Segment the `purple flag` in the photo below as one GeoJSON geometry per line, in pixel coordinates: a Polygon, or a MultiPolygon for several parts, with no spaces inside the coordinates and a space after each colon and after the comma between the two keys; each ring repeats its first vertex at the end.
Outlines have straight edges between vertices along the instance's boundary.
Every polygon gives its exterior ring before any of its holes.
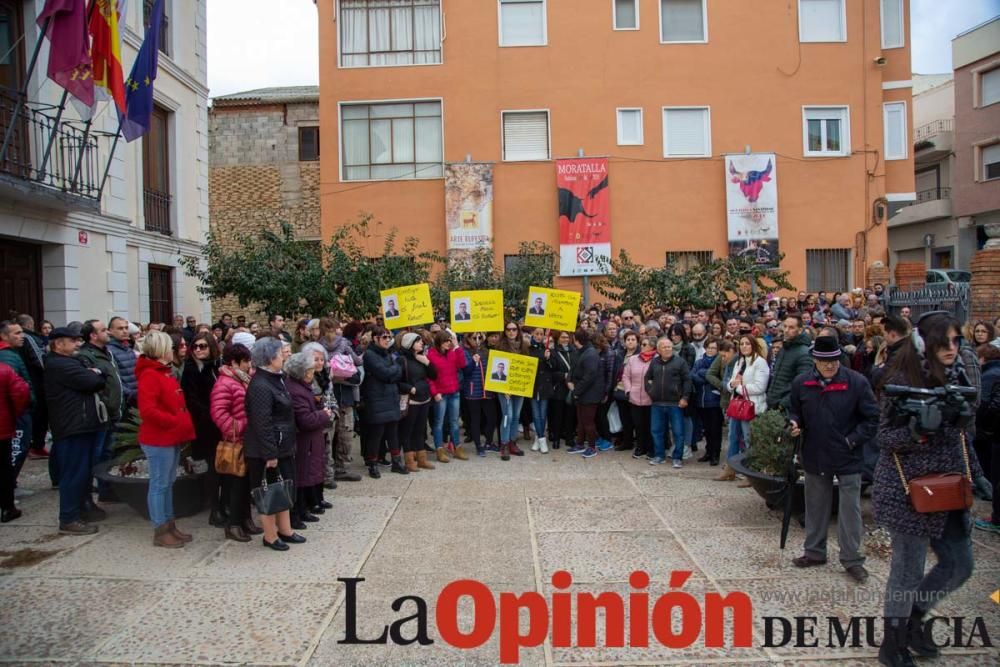
{"type": "Polygon", "coordinates": [[[89,37],[87,29],[86,0],[47,0],[37,19],[38,26],[44,26],[48,20],[46,34],[50,43],[49,59],[47,73],[49,77],[88,107],[94,104],[94,85],[92,73],[92,63],[89,51],[89,37]]]}

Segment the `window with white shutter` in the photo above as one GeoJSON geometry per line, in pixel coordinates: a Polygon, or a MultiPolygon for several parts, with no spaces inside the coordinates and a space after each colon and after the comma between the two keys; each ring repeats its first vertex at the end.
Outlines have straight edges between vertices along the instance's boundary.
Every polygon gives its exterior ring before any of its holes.
{"type": "Polygon", "coordinates": [[[617,111],[617,141],[618,145],[641,145],[644,143],[643,138],[643,117],[641,108],[619,108],[617,111]]]}
{"type": "Polygon", "coordinates": [[[846,41],[846,29],[845,0],[799,0],[799,36],[801,42],[841,42],[846,41]]]}
{"type": "Polygon", "coordinates": [[[903,0],[881,0],[880,12],[881,16],[881,45],[883,49],[904,47],[903,0]]]}
{"type": "Polygon", "coordinates": [[[1000,66],[980,75],[981,90],[980,101],[980,107],[988,106],[995,103],[1000,102],[1000,66]]]}
{"type": "Polygon", "coordinates": [[[660,0],[660,14],[661,28],[660,39],[661,43],[680,42],[707,42],[706,17],[707,9],[704,0],[660,0]]]}
{"type": "Polygon", "coordinates": [[[500,39],[500,47],[523,46],[543,46],[547,44],[547,0],[498,0],[500,39]]]}
{"type": "Polygon", "coordinates": [[[638,0],[612,0],[614,24],[613,27],[616,30],[639,30],[639,4],[638,0]]]}
{"type": "Polygon", "coordinates": [[[545,110],[539,111],[502,111],[503,147],[503,161],[550,160],[549,133],[549,112],[545,110]]]}
{"type": "Polygon", "coordinates": [[[886,160],[906,159],[908,142],[906,116],[906,106],[904,101],[883,104],[884,122],[884,152],[886,160]]]}
{"type": "Polygon", "coordinates": [[[708,107],[663,108],[663,127],[664,157],[711,157],[710,120],[710,113],[708,107]]]}

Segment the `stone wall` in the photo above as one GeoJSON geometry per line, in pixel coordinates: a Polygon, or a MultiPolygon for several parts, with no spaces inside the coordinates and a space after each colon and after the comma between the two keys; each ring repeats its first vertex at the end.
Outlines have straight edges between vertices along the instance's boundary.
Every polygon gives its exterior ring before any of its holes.
{"type": "MultiPolygon", "coordinates": [[[[318,103],[270,105],[213,108],[210,114],[210,151],[209,196],[211,228],[222,239],[234,239],[238,233],[250,233],[267,228],[276,229],[281,221],[290,222],[298,239],[315,240],[320,238],[319,161],[298,162],[298,127],[318,125],[318,103]]],[[[252,307],[242,309],[234,297],[212,300],[213,322],[226,311],[235,317],[243,313],[250,320],[266,321],[266,317],[252,307]]]]}

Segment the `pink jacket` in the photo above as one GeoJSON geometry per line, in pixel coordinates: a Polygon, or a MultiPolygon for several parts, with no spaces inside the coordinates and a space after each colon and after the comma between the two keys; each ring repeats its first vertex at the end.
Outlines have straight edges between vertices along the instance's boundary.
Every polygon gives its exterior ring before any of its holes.
{"type": "Polygon", "coordinates": [[[459,347],[455,347],[445,355],[440,352],[436,348],[432,348],[427,355],[431,363],[437,372],[437,378],[429,380],[430,390],[432,395],[440,394],[445,395],[451,394],[459,391],[460,386],[458,373],[466,366],[465,352],[459,347]]]}
{"type": "Polygon", "coordinates": [[[246,386],[232,375],[223,367],[211,392],[210,405],[210,413],[223,438],[227,440],[233,437],[235,427],[235,441],[241,441],[247,424],[245,405],[246,386]]]}
{"type": "Polygon", "coordinates": [[[643,362],[638,353],[628,358],[623,369],[622,382],[630,403],[639,406],[652,406],[652,401],[645,389],[645,384],[644,380],[650,361],[643,362]]]}

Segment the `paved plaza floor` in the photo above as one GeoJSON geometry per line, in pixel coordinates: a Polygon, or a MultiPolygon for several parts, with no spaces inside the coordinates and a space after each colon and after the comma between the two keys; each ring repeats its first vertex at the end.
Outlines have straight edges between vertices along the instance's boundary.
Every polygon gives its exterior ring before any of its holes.
{"type": "MultiPolygon", "coordinates": [[[[875,664],[875,648],[827,648],[826,617],[878,616],[889,564],[883,552],[869,555],[871,578],[865,587],[852,584],[837,563],[836,524],[831,525],[830,564],[799,572],[789,561],[800,552],[803,532],[794,522],[787,550],[778,550],[779,519],[752,490],[710,480],[718,469],[689,461],[682,470],[650,466],[623,453],[607,452],[587,461],[561,450],[502,462],[496,454],[406,476],[384,473],[382,479],[341,484],[330,496],[335,508],[303,532],[309,542],[281,554],[262,548],[259,537],[247,545],[223,540],[221,530],[208,526],[206,513],[179,522],[195,541],[182,550],[153,548],[148,524],[122,504],[107,505],[110,515],[93,537],[58,536],[56,491],[49,489],[44,462],[28,461],[21,484],[35,493],[19,500],[25,516],[0,528],[0,663],[31,664],[489,665],[500,663],[498,634],[476,649],[458,650],[441,641],[435,621],[435,602],[444,585],[466,577],[486,583],[494,593],[552,592],[551,575],[561,569],[572,573],[571,592],[618,592],[628,601],[630,572],[643,569],[650,574],[650,600],[669,591],[671,570],[693,571],[682,589],[700,600],[709,592],[745,591],[753,600],[753,648],[706,648],[703,634],[690,648],[666,649],[651,635],[649,648],[607,648],[603,641],[603,616],[597,619],[597,648],[555,648],[550,644],[521,650],[521,665],[875,664]],[[361,638],[377,637],[385,625],[413,613],[413,603],[394,613],[391,601],[406,594],[427,600],[430,645],[345,645],[344,587],[338,577],[366,577],[359,589],[357,630],[361,638]],[[764,647],[764,616],[817,616],[819,648],[764,647]]],[[[993,643],[1000,643],[1000,606],[988,598],[1000,586],[1000,537],[975,533],[976,572],[970,581],[938,609],[941,616],[983,617],[993,643]]],[[[937,665],[979,665],[1000,663],[997,649],[949,649],[937,665]]],[[[472,604],[464,600],[457,609],[460,628],[472,628],[472,604]]],[[[989,511],[980,501],[977,514],[989,511]]]]}

